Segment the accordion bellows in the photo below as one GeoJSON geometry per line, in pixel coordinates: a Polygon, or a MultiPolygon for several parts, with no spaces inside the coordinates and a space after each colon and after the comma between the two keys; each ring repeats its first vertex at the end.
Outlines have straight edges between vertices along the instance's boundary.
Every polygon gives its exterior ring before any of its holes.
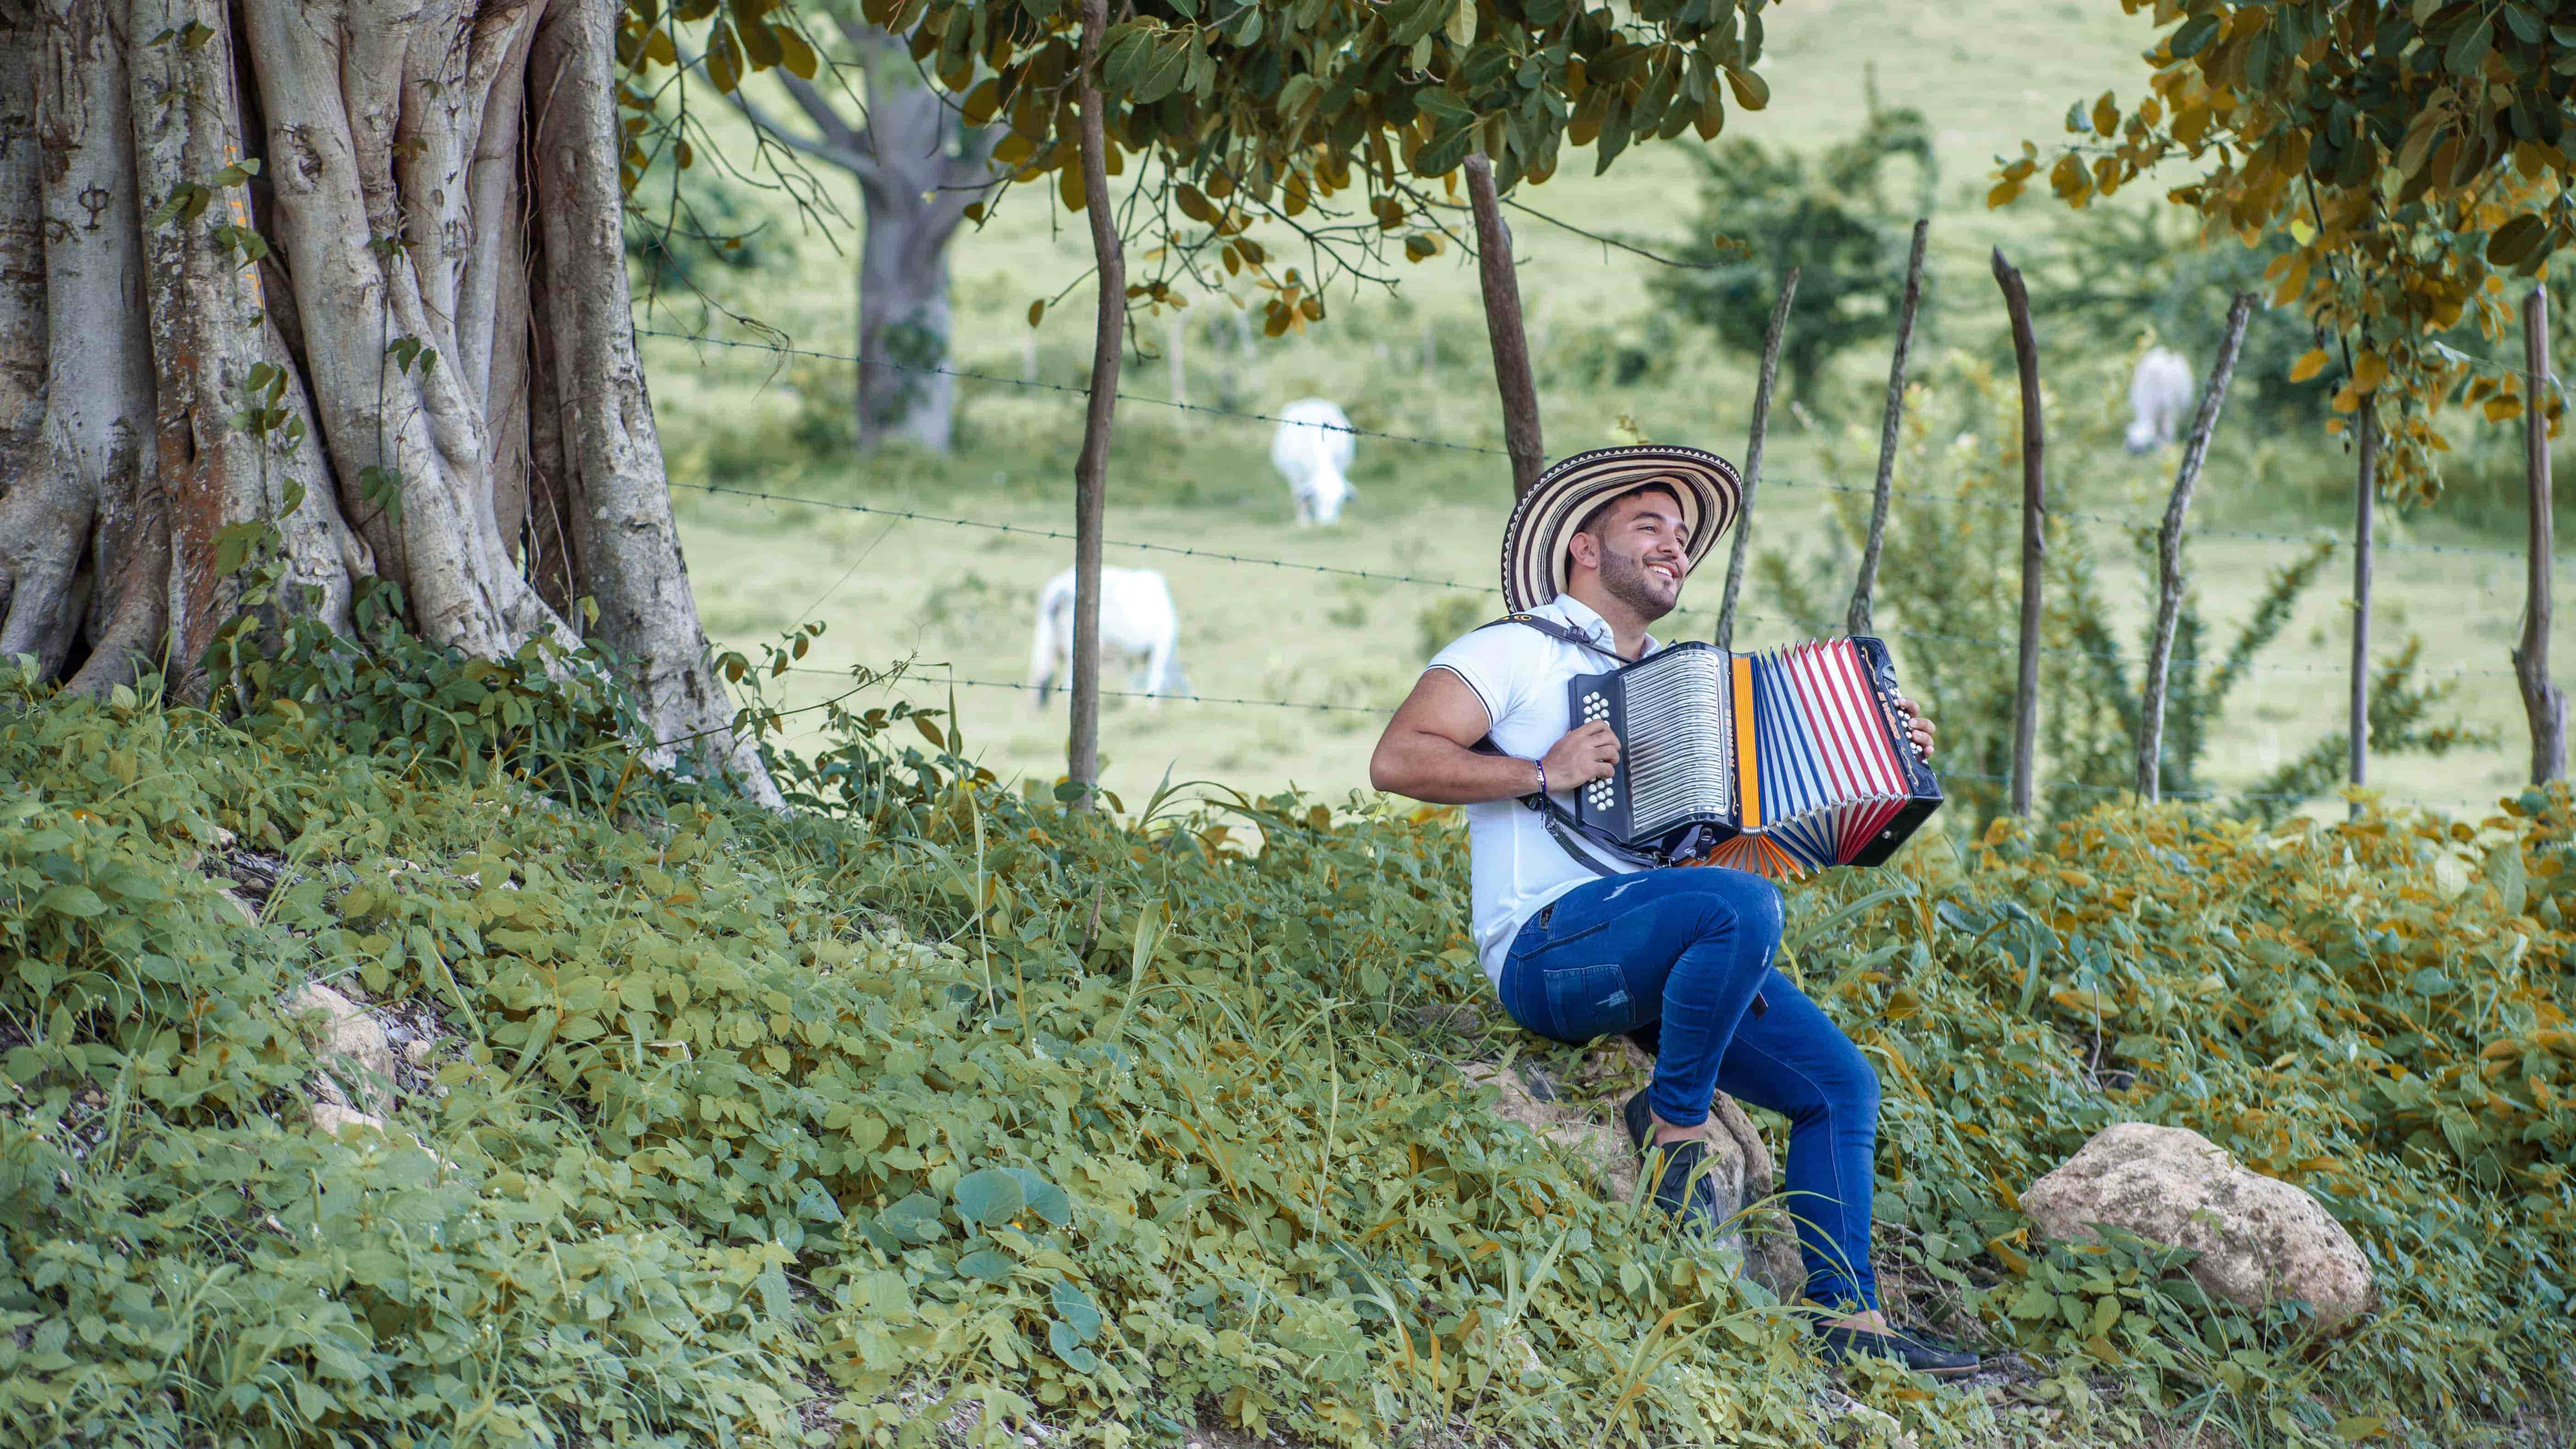
{"type": "Polygon", "coordinates": [[[1940,787],[1899,722],[1893,666],[1881,640],[1857,636],[1738,655],[1701,643],[1678,644],[1611,673],[1577,676],[1568,687],[1573,724],[1607,720],[1622,746],[1615,773],[1577,791],[1577,822],[1627,849],[1679,862],[1726,865],[1782,879],[1832,865],[1875,865],[1885,861],[1941,802],[1940,787]]]}

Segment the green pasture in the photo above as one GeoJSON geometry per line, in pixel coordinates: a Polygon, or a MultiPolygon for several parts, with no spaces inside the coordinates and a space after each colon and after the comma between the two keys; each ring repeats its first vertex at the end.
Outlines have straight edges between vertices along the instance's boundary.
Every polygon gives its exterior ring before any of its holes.
{"type": "MultiPolygon", "coordinates": [[[[1089,342],[1087,234],[1037,190],[1013,193],[954,252],[959,324],[951,365],[1003,380],[960,382],[957,454],[855,453],[845,416],[853,369],[825,355],[851,351],[857,204],[841,178],[823,175],[847,216],[821,225],[748,190],[767,261],[753,269],[704,268],[638,310],[643,329],[754,344],[730,349],[647,335],[657,408],[700,606],[719,645],[751,652],[805,619],[829,625],[815,652],[768,688],[773,702],[806,706],[848,688],[836,670],[914,660],[900,693],[929,704],[956,687],[972,746],[996,772],[1052,779],[1062,771],[1063,713],[1003,687],[1026,679],[1035,591],[1072,557],[1070,542],[710,494],[703,485],[1067,531],[1089,342]],[[1033,331],[1027,304],[1063,294],[1033,331]]],[[[1388,264],[1395,286],[1336,290],[1325,323],[1279,340],[1237,326],[1236,298],[1199,292],[1178,316],[1139,317],[1110,484],[1109,538],[1460,583],[1457,590],[1109,548],[1109,563],[1164,571],[1183,613],[1182,657],[1199,695],[1336,705],[1330,710],[1113,699],[1103,711],[1108,785],[1138,797],[1167,772],[1259,791],[1291,784],[1331,796],[1362,787],[1378,715],[1401,697],[1433,637],[1499,612],[1492,560],[1510,490],[1500,454],[1361,438],[1354,500],[1335,527],[1295,531],[1285,486],[1268,468],[1269,423],[1169,407],[1175,326],[1192,407],[1261,414],[1309,394],[1341,401],[1358,427],[1495,450],[1500,434],[1473,271],[1456,248],[1424,265],[1388,264]]],[[[1915,344],[1919,437],[1895,480],[1900,490],[1952,492],[1956,460],[1982,450],[1990,472],[2009,421],[2010,362],[1986,255],[1997,244],[2034,269],[2081,240],[2084,223],[2036,197],[1995,213],[1982,206],[1993,157],[2058,134],[2068,101],[2141,84],[2146,22],[2106,5],[2011,3],[1958,12],[1870,0],[1782,6],[1770,21],[1771,110],[1731,116],[1728,134],[1798,148],[1850,135],[1869,102],[1921,109],[1933,125],[1940,165],[1927,310],[1915,344]]],[[[1743,452],[1755,362],[1657,314],[1649,261],[1519,212],[1513,220],[1551,456],[1640,436],[1743,452]]],[[[2372,778],[2392,796],[2457,810],[2483,806],[2522,778],[2521,713],[2506,654],[2519,628],[2521,565],[2503,554],[2399,551],[2378,561],[2380,653],[2420,636],[2430,669],[2460,674],[2446,717],[2495,734],[2496,747],[2377,763],[2372,778]]],[[[2349,535],[2350,462],[2341,438],[2234,407],[2194,506],[2193,587],[2213,628],[2229,631],[2301,542],[2230,534],[2349,535]]],[[[2061,508],[2150,521],[2161,509],[2178,450],[2134,460],[2117,447],[2129,364],[2146,340],[2041,324],[2051,402],[2051,477],[2061,508]]],[[[2350,557],[2338,554],[2228,711],[2206,773],[2219,788],[2244,788],[2343,720],[2350,557]]],[[[1826,485],[1868,486],[1886,358],[1875,346],[1840,360],[1817,397],[1776,408],[1756,537],[1800,568],[1835,555],[1826,485]]],[[[1522,199],[1550,217],[1652,246],[1685,238],[1697,208],[1687,142],[1636,148],[1596,179],[1586,151],[1522,199]]],[[[2519,436],[2460,431],[2443,504],[2404,515],[2383,507],[2382,544],[2514,548],[2519,436]]],[[[2061,519],[2084,533],[2131,650],[2152,587],[2127,529],[2061,519]]],[[[1741,645],[1800,637],[1767,591],[1749,579],[1741,645]]],[[[1703,637],[1713,628],[1721,573],[1696,577],[1668,634],[1703,637]]],[[[1897,526],[1942,528],[1957,506],[1905,497],[1897,526]]],[[[1881,625],[1904,635],[1907,580],[1882,579],[1881,625]]],[[[1994,645],[1900,638],[1900,672],[1912,651],[1994,645]]]]}

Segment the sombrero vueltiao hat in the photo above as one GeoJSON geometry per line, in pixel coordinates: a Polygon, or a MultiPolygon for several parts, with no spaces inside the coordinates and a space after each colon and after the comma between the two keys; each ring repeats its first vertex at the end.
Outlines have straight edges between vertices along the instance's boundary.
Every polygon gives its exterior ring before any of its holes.
{"type": "Polygon", "coordinates": [[[1679,498],[1688,535],[1687,555],[1694,568],[1734,521],[1740,505],[1741,487],[1735,466],[1713,453],[1678,445],[1649,444],[1598,449],[1569,456],[1548,467],[1515,507],[1505,531],[1501,551],[1502,586],[1507,608],[1516,613],[1553,600],[1564,588],[1568,573],[1568,543],[1585,516],[1603,501],[1650,483],[1668,486],[1679,498]]]}

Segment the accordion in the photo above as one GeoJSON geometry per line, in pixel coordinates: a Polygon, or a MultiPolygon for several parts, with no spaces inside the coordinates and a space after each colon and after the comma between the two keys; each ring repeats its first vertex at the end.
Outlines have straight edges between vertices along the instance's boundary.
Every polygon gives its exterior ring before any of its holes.
{"type": "Polygon", "coordinates": [[[1852,637],[1739,655],[1702,643],[1680,643],[1610,673],[1576,676],[1568,687],[1573,725],[1606,720],[1622,745],[1614,774],[1579,788],[1573,816],[1586,833],[1635,854],[1677,863],[1726,865],[1781,879],[1833,865],[1877,865],[1888,859],[1942,801],[1940,786],[1902,725],[1892,664],[1881,640],[1852,637]]]}

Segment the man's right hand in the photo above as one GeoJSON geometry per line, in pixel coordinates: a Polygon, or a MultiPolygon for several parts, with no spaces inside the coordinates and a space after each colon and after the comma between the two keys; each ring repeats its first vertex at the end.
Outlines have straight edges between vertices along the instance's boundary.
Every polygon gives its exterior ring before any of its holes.
{"type": "Polygon", "coordinates": [[[1547,751],[1541,760],[1548,786],[1553,791],[1574,788],[1612,775],[1619,757],[1620,743],[1607,722],[1594,721],[1567,733],[1547,751]]]}

